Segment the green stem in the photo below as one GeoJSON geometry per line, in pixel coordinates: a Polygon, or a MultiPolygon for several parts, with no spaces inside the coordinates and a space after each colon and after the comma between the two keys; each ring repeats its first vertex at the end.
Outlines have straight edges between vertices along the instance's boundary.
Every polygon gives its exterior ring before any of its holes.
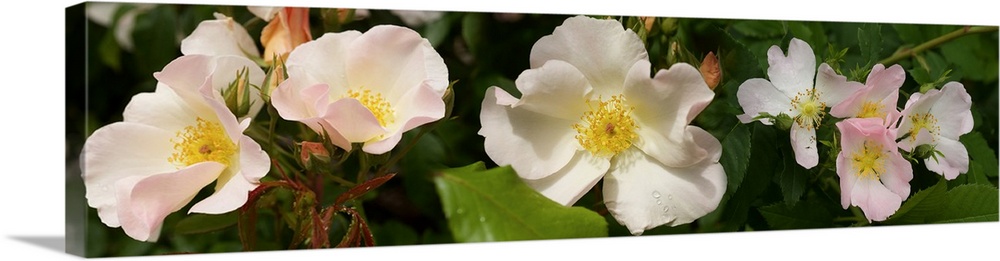
{"type": "Polygon", "coordinates": [[[888,58],[879,61],[880,64],[892,64],[921,52],[958,38],[965,35],[979,33],[993,32],[998,30],[998,27],[992,26],[967,26],[960,29],[933,39],[919,45],[913,48],[899,50],[888,58]]]}

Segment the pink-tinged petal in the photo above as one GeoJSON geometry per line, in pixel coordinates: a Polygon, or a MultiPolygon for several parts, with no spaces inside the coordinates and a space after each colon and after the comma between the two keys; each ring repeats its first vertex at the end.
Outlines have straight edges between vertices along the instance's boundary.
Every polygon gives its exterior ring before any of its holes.
{"type": "Polygon", "coordinates": [[[180,47],[182,54],[187,55],[199,54],[216,56],[229,55],[247,57],[260,58],[260,52],[254,41],[243,26],[235,22],[232,18],[216,13],[216,19],[202,21],[189,36],[183,39],[180,47]]]}
{"type": "Polygon", "coordinates": [[[348,88],[355,89],[366,89],[381,93],[390,104],[397,104],[412,89],[425,84],[429,85],[441,98],[447,86],[447,71],[442,58],[430,47],[429,43],[416,32],[408,28],[390,25],[374,26],[351,43],[345,58],[348,88]]]}
{"type": "Polygon", "coordinates": [[[307,79],[300,79],[299,85],[308,86],[320,83],[327,84],[331,90],[329,94],[331,98],[341,98],[347,91],[348,86],[346,76],[346,61],[351,43],[362,34],[356,31],[346,31],[338,33],[327,33],[312,41],[302,44],[291,51],[286,62],[289,76],[288,80],[305,77],[307,79]]]}
{"type": "MultiPolygon", "coordinates": [[[[776,116],[783,112],[793,118],[798,115],[798,111],[792,111],[791,98],[778,91],[769,81],[758,78],[747,80],[740,85],[737,92],[737,98],[740,105],[745,113],[737,116],[742,123],[749,123],[762,113],[765,113],[776,116]]],[[[765,118],[758,120],[764,124],[769,125],[773,124],[772,120],[765,118]]]]}
{"type": "Polygon", "coordinates": [[[771,47],[767,52],[769,65],[767,73],[771,83],[787,97],[794,97],[800,93],[810,90],[813,86],[813,80],[816,73],[816,66],[815,55],[809,44],[794,37],[789,43],[788,52],[786,56],[781,48],[776,45],[771,47]]]}
{"type": "Polygon", "coordinates": [[[387,131],[385,138],[378,140],[366,142],[363,149],[366,152],[374,154],[382,154],[389,151],[394,148],[401,138],[403,133],[428,123],[436,121],[444,117],[445,109],[445,105],[441,97],[428,85],[423,84],[418,87],[410,90],[401,99],[397,107],[397,117],[395,122],[386,127],[387,131]]]}
{"type": "Polygon", "coordinates": [[[83,163],[83,179],[86,189],[86,197],[88,201],[88,205],[97,209],[102,222],[111,227],[118,227],[120,223],[116,213],[119,208],[116,204],[114,185],[118,180],[134,176],[141,178],[152,174],[174,171],[178,168],[168,161],[173,152],[173,144],[170,140],[177,135],[172,132],[148,125],[126,122],[116,122],[98,129],[86,140],[82,154],[83,163]]]}
{"type": "Polygon", "coordinates": [[[859,82],[849,81],[848,82],[846,76],[838,75],[827,63],[822,63],[819,68],[816,77],[816,84],[815,89],[820,95],[820,101],[825,102],[827,107],[832,107],[838,104],[854,93],[863,88],[865,86],[859,82]]]}
{"type": "Polygon", "coordinates": [[[530,55],[530,68],[537,68],[550,60],[560,60],[568,62],[581,71],[588,80],[593,88],[596,95],[602,97],[609,97],[621,93],[621,87],[629,70],[637,61],[648,60],[648,55],[642,42],[634,32],[624,29],[617,20],[602,20],[581,16],[577,16],[566,19],[563,24],[555,28],[552,34],[542,37],[533,45],[530,55]]]}
{"type": "MultiPolygon", "coordinates": [[[[237,56],[219,56],[212,57],[211,72],[211,86],[209,90],[215,93],[208,98],[222,102],[221,91],[228,88],[237,78],[237,72],[246,69],[249,74],[249,83],[256,85],[260,85],[267,74],[254,62],[246,58],[237,56]]],[[[257,114],[262,109],[264,102],[260,95],[260,89],[248,86],[244,89],[249,92],[250,107],[247,116],[251,118],[257,114]]]]}
{"type": "Polygon", "coordinates": [[[885,147],[889,156],[889,157],[884,163],[887,164],[885,173],[880,173],[879,179],[884,186],[890,191],[894,193],[902,199],[906,199],[910,192],[910,187],[909,183],[913,178],[912,168],[910,163],[902,157],[894,147],[888,146],[890,147],[885,147]]]}
{"type": "MultiPolygon", "coordinates": [[[[689,223],[716,209],[726,189],[726,176],[723,168],[717,161],[717,157],[708,158],[693,166],[682,168],[675,168],[663,166],[653,159],[635,149],[627,150],[618,156],[604,182],[604,199],[610,213],[634,235],[638,235],[645,231],[665,224],[675,226],[689,223]]],[[[701,146],[710,149],[710,155],[720,155],[721,149],[718,140],[702,130],[692,130],[701,146]]]]}
{"type": "Polygon", "coordinates": [[[265,21],[269,21],[283,9],[283,7],[261,6],[248,6],[247,8],[251,13],[265,21]]]}
{"type": "Polygon", "coordinates": [[[969,158],[967,149],[963,144],[958,141],[947,138],[941,137],[937,141],[936,150],[940,151],[943,155],[937,155],[937,159],[932,158],[928,158],[924,160],[928,170],[941,174],[948,180],[956,178],[959,174],[968,172],[969,166],[969,158]]]}
{"type": "MultiPolygon", "coordinates": [[[[245,124],[241,125],[234,114],[229,110],[221,100],[211,99],[209,95],[219,95],[207,88],[203,88],[202,93],[206,104],[215,112],[215,118],[223,127],[227,135],[235,145],[239,143],[239,139],[246,127],[249,127],[249,124],[245,124]]],[[[210,116],[202,115],[205,120],[212,120],[210,116]]],[[[248,117],[246,120],[250,120],[248,117]]]]}
{"type": "MultiPolygon", "coordinates": [[[[558,103],[552,101],[561,100],[573,100],[584,101],[590,99],[589,95],[592,90],[590,84],[580,71],[570,64],[560,60],[551,60],[536,68],[523,71],[518,77],[515,82],[518,89],[522,94],[520,101],[513,107],[527,110],[566,120],[579,120],[585,111],[589,110],[586,103],[582,102],[576,103],[558,103]]],[[[606,99],[610,97],[600,97],[606,99]]]]}
{"type": "Polygon", "coordinates": [[[883,221],[896,212],[900,207],[903,199],[898,195],[890,191],[883,185],[876,180],[872,179],[860,179],[857,183],[851,195],[853,204],[862,209],[866,217],[870,221],[883,221]]]}
{"type": "Polygon", "coordinates": [[[696,144],[691,133],[686,130],[687,124],[714,98],[714,93],[707,86],[697,69],[687,64],[676,64],[667,70],[662,70],[652,79],[648,78],[650,65],[647,61],[639,61],[632,68],[625,83],[625,98],[634,108],[633,115],[637,121],[639,138],[636,145],[644,152],[666,166],[683,167],[697,163],[706,155],[705,151],[696,144]]]}
{"type": "Polygon", "coordinates": [[[135,95],[126,106],[123,113],[123,121],[127,122],[143,124],[151,126],[155,126],[161,129],[172,132],[180,131],[196,122],[200,112],[196,111],[168,87],[162,84],[158,84],[154,93],[140,93],[135,95]]]}
{"type": "Polygon", "coordinates": [[[270,168],[270,158],[253,139],[247,136],[242,136],[239,143],[240,149],[239,161],[232,166],[226,172],[235,168],[240,171],[228,177],[220,176],[217,182],[215,193],[194,205],[190,208],[189,213],[197,213],[218,214],[230,212],[244,205],[248,198],[248,193],[257,187],[260,178],[266,175],[270,168]]]}
{"type": "Polygon", "coordinates": [[[887,116],[884,118],[885,126],[893,126],[899,116],[899,112],[896,107],[899,89],[905,79],[905,72],[898,64],[886,69],[880,64],[874,67],[869,75],[864,88],[854,93],[842,102],[831,109],[830,115],[840,118],[856,117],[866,103],[878,103],[882,105],[878,112],[887,116]]]}
{"type": "Polygon", "coordinates": [[[853,167],[850,162],[846,150],[842,150],[838,155],[836,162],[837,169],[836,170],[840,180],[841,202],[843,209],[847,209],[851,204],[852,201],[851,196],[857,185],[856,184],[859,180],[853,167]]]}
{"type": "Polygon", "coordinates": [[[961,83],[955,82],[949,82],[941,89],[940,98],[929,111],[934,115],[941,130],[940,136],[956,140],[962,135],[971,132],[974,124],[970,108],[972,101],[971,96],[966,92],[964,87],[961,83]]]}
{"type": "Polygon", "coordinates": [[[150,176],[138,180],[130,179],[123,179],[116,186],[121,208],[119,212],[119,217],[123,230],[132,237],[143,240],[156,240],[151,237],[154,230],[158,230],[166,216],[182,208],[195,197],[201,189],[216,179],[226,166],[220,163],[208,161],[195,164],[173,172],[163,173],[150,176]]]}
{"type": "Polygon", "coordinates": [[[211,56],[201,55],[186,55],[173,60],[169,63],[159,72],[154,73],[153,76],[161,83],[167,86],[179,96],[187,102],[187,104],[197,111],[202,111],[206,109],[199,90],[205,85],[212,85],[211,77],[214,66],[214,62],[211,56]]]}
{"type": "Polygon", "coordinates": [[[792,124],[790,131],[790,138],[796,161],[800,165],[806,169],[810,169],[818,164],[819,156],[817,150],[817,143],[815,129],[806,129],[797,124],[792,124]]]}
{"type": "Polygon", "coordinates": [[[346,150],[351,150],[352,145],[323,118],[329,103],[328,94],[329,89],[326,84],[318,84],[308,85],[304,84],[304,77],[290,78],[283,82],[272,94],[271,101],[278,113],[283,119],[299,122],[309,127],[314,131],[318,133],[326,133],[328,137],[334,145],[346,150]]]}
{"type": "Polygon", "coordinates": [[[580,151],[561,169],[549,176],[535,180],[525,179],[526,184],[550,199],[566,206],[571,206],[592,188],[607,172],[610,166],[610,161],[607,159],[595,157],[590,153],[585,151],[580,151]]]}
{"type": "Polygon", "coordinates": [[[876,97],[885,97],[897,92],[905,80],[905,72],[900,65],[897,64],[887,68],[880,64],[876,64],[873,68],[866,81],[865,85],[874,87],[872,91],[869,95],[876,97]]]}
{"type": "MultiPolygon", "coordinates": [[[[496,87],[492,87],[487,90],[482,106],[480,117],[482,129],[477,133],[485,137],[484,149],[488,156],[498,165],[511,165],[521,178],[535,180],[549,176],[566,166],[577,152],[582,149],[575,138],[576,132],[571,126],[577,121],[562,120],[519,108],[511,108],[503,104],[514,102],[514,98],[502,89],[496,87]]],[[[566,98],[550,102],[568,102],[566,98]]]]}
{"type": "Polygon", "coordinates": [[[344,98],[334,102],[329,105],[324,118],[332,127],[346,139],[351,142],[365,142],[384,134],[385,130],[371,111],[356,99],[350,98],[344,98]]]}

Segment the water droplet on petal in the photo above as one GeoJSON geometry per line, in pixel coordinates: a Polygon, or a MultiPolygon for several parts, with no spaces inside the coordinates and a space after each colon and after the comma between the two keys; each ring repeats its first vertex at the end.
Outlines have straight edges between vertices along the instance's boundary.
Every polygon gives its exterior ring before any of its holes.
{"type": "Polygon", "coordinates": [[[669,206],[665,206],[663,209],[664,212],[668,212],[670,209],[670,207],[669,206]]]}
{"type": "Polygon", "coordinates": [[[672,198],[672,195],[668,194],[667,198],[670,200],[672,200],[673,196],[672,198]]]}
{"type": "Polygon", "coordinates": [[[662,201],[660,200],[656,200],[656,204],[658,205],[662,204],[662,201]]]}
{"type": "Polygon", "coordinates": [[[660,199],[661,195],[658,191],[653,191],[652,194],[653,197],[658,199],[659,197],[660,199]]]}

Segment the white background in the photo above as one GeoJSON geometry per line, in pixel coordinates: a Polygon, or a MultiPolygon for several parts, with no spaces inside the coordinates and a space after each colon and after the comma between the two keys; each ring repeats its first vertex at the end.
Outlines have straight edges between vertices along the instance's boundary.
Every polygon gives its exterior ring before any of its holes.
{"type": "MultiPolygon", "coordinates": [[[[1,15],[0,48],[0,109],[3,113],[1,139],[0,206],[0,260],[59,260],[76,258],[62,252],[62,245],[58,243],[64,234],[65,115],[64,54],[64,8],[79,3],[72,1],[15,0],[8,2],[1,15]]],[[[311,251],[292,251],[129,258],[115,260],[271,260],[280,259],[365,260],[442,258],[447,259],[596,259],[643,258],[652,260],[729,259],[777,256],[781,259],[868,260],[915,257],[921,260],[944,258],[949,260],[997,258],[996,245],[1000,238],[1000,222],[969,224],[904,226],[875,228],[807,230],[784,232],[754,232],[648,237],[631,237],[607,239],[367,248],[311,251]]],[[[339,1],[297,0],[269,1],[198,1],[203,4],[258,5],[281,4],[307,6],[472,11],[638,15],[725,18],[922,23],[999,25],[995,7],[969,0],[949,1],[919,4],[914,1],[895,3],[888,1],[650,1],[620,0],[599,2],[519,0],[480,1],[339,1]],[[557,2],[573,2],[562,6],[557,2]]],[[[162,1],[170,3],[191,3],[187,1],[162,1]]]]}

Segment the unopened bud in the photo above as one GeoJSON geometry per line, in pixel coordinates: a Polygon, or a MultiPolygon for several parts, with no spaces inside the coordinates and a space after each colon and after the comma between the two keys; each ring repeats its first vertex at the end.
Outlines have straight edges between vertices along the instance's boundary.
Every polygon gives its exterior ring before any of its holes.
{"type": "Polygon", "coordinates": [[[720,82],[722,77],[722,73],[718,59],[713,52],[709,52],[704,58],[699,69],[702,76],[710,89],[714,90],[720,82]]]}
{"type": "Polygon", "coordinates": [[[274,59],[274,65],[270,69],[265,77],[263,85],[261,88],[261,97],[265,102],[269,102],[273,91],[287,78],[287,69],[283,61],[279,59],[274,59]]]}
{"type": "Polygon", "coordinates": [[[244,67],[242,70],[238,71],[235,79],[229,85],[226,89],[223,89],[221,94],[223,97],[226,105],[237,118],[246,117],[249,112],[252,102],[250,99],[250,92],[247,88],[256,88],[250,82],[250,75],[248,67],[244,67]]]}
{"type": "Polygon", "coordinates": [[[313,160],[319,160],[320,162],[327,163],[330,161],[330,157],[329,153],[326,149],[322,143],[306,141],[302,141],[301,148],[300,158],[303,164],[308,168],[313,164],[313,160]]]}
{"type": "Polygon", "coordinates": [[[639,17],[639,18],[643,25],[646,31],[649,32],[652,30],[656,17],[639,17]]]}
{"type": "Polygon", "coordinates": [[[924,144],[916,147],[912,156],[918,159],[932,159],[937,160],[937,154],[940,154],[940,152],[936,150],[935,146],[930,144],[924,144]]]}
{"type": "Polygon", "coordinates": [[[789,116],[786,114],[782,113],[777,116],[773,118],[774,123],[779,129],[784,130],[789,130],[792,125],[795,121],[789,116]]]}

